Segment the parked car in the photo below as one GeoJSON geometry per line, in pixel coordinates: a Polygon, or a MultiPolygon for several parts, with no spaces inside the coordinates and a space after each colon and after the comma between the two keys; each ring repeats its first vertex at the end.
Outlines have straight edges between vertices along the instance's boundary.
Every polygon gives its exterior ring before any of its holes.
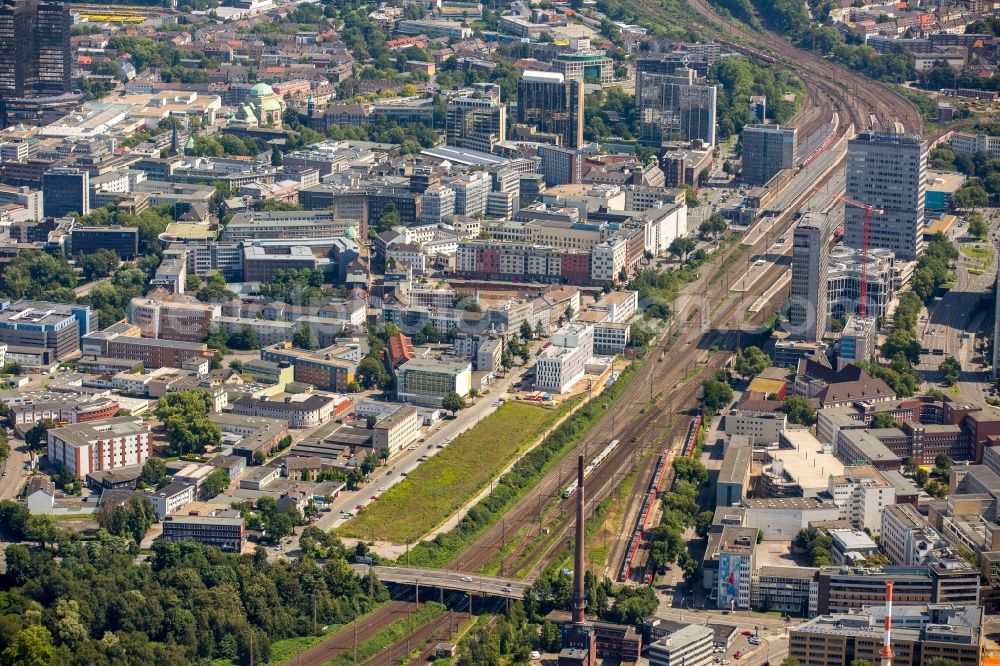
{"type": "Polygon", "coordinates": [[[534,660],[538,660],[541,659],[541,655],[539,651],[535,650],[532,650],[529,654],[529,658],[534,661],[534,660]]]}

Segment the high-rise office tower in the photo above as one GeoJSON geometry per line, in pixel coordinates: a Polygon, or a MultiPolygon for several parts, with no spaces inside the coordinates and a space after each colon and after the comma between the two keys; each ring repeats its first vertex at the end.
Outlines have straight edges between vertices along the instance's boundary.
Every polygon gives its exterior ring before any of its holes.
{"type": "Polygon", "coordinates": [[[61,0],[0,0],[0,97],[27,97],[59,94],[71,90],[70,16],[68,3],[61,0]]]}
{"type": "Polygon", "coordinates": [[[570,148],[580,148],[583,143],[584,108],[584,93],[583,84],[578,81],[566,81],[562,74],[547,72],[525,71],[518,85],[517,123],[535,126],[540,132],[549,133],[557,136],[562,146],[570,148]]]}
{"type": "Polygon", "coordinates": [[[476,84],[476,91],[472,96],[454,98],[448,102],[446,117],[446,141],[447,145],[489,152],[499,143],[506,140],[506,106],[500,102],[500,87],[495,84],[476,84]]]}
{"type": "Polygon", "coordinates": [[[660,71],[637,71],[636,111],[639,122],[639,139],[643,144],[658,146],[666,141],[683,141],[700,140],[712,146],[716,139],[716,106],[717,92],[714,86],[700,84],[695,70],[681,67],[669,73],[660,71]]]}
{"type": "MultiPolygon", "coordinates": [[[[846,196],[852,199],[885,211],[881,214],[872,213],[869,228],[869,247],[891,249],[899,259],[913,260],[922,249],[925,197],[926,190],[927,142],[916,136],[868,131],[860,134],[849,142],[846,178],[846,196]]],[[[865,210],[854,206],[845,206],[845,244],[858,249],[862,246],[865,210]]]]}
{"type": "Polygon", "coordinates": [[[42,185],[44,213],[46,217],[61,217],[73,212],[85,215],[90,212],[89,199],[89,175],[87,171],[73,168],[58,167],[46,171],[42,176],[42,185]]]}
{"type": "Polygon", "coordinates": [[[56,95],[72,90],[72,62],[70,44],[71,28],[72,22],[68,3],[61,0],[43,0],[38,4],[36,45],[38,66],[37,95],[56,95]]]}
{"type": "Polygon", "coordinates": [[[796,223],[793,233],[791,298],[789,314],[789,331],[794,338],[813,342],[820,341],[826,329],[827,317],[827,295],[829,255],[828,215],[809,211],[796,223]]]}
{"type": "Polygon", "coordinates": [[[793,167],[797,135],[797,128],[783,128],[778,125],[748,125],[743,128],[741,139],[743,145],[742,160],[742,180],[752,185],[759,186],[766,184],[782,169],[789,169],[793,167]]]}

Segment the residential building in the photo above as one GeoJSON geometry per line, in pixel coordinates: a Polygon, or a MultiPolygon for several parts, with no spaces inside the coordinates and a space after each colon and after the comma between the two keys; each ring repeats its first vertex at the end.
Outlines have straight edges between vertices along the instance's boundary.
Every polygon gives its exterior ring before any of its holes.
{"type": "Polygon", "coordinates": [[[452,391],[464,398],[471,389],[471,364],[467,361],[416,357],[402,364],[396,369],[397,397],[400,401],[425,406],[440,407],[442,399],[452,391]]]}
{"type": "Polygon", "coordinates": [[[243,416],[261,417],[279,419],[287,422],[289,428],[307,428],[319,426],[345,411],[351,404],[350,399],[343,397],[336,398],[314,394],[302,394],[288,397],[278,402],[264,398],[241,398],[232,403],[232,413],[243,416]]]}
{"type": "Polygon", "coordinates": [[[837,367],[841,368],[859,361],[870,361],[877,355],[877,337],[878,331],[877,320],[875,316],[862,317],[858,315],[850,315],[841,333],[837,357],[837,367]]]}
{"type": "Polygon", "coordinates": [[[91,472],[141,465],[152,455],[152,440],[149,425],[134,417],[126,416],[50,429],[47,433],[47,453],[50,461],[61,464],[71,473],[80,478],[91,472]]]}
{"type": "Polygon", "coordinates": [[[788,328],[793,338],[808,341],[817,342],[821,340],[826,330],[827,318],[827,302],[829,242],[828,216],[811,211],[804,214],[796,224],[793,233],[791,299],[788,328]]]}
{"type": "MultiPolygon", "coordinates": [[[[914,260],[923,248],[923,235],[928,143],[920,137],[898,134],[885,134],[867,130],[848,142],[848,152],[846,194],[848,198],[882,211],[871,213],[868,235],[868,247],[890,249],[899,259],[914,260]]],[[[845,242],[849,247],[862,248],[866,210],[849,204],[845,208],[845,242]]]]}
{"type": "MultiPolygon", "coordinates": [[[[905,607],[895,603],[892,609],[892,662],[894,666],[927,666],[934,660],[943,659],[961,666],[979,666],[982,662],[984,610],[977,605],[935,604],[919,604],[905,607]]],[[[885,611],[884,601],[880,600],[864,609],[848,613],[841,612],[815,617],[804,624],[789,630],[789,657],[796,659],[803,666],[847,666],[859,659],[875,664],[880,662],[884,635],[885,611]]],[[[900,589],[894,586],[894,602],[900,589]]]]}
{"type": "Polygon", "coordinates": [[[422,420],[417,409],[411,406],[402,406],[390,414],[385,416],[377,421],[372,429],[374,434],[373,448],[376,452],[387,451],[390,457],[403,450],[419,438],[422,420]]]}
{"type": "Polygon", "coordinates": [[[145,496],[152,504],[156,518],[161,522],[195,500],[196,490],[194,485],[180,482],[173,482],[158,490],[148,491],[145,496]]]}
{"type": "Polygon", "coordinates": [[[185,508],[184,512],[166,516],[162,523],[162,539],[170,541],[182,541],[190,539],[202,545],[217,547],[224,552],[241,552],[246,542],[246,533],[244,520],[239,511],[221,508],[225,505],[209,505],[195,511],[185,508]]]}
{"type": "Polygon", "coordinates": [[[448,185],[455,192],[455,201],[454,208],[455,214],[469,216],[486,214],[488,197],[492,187],[492,181],[488,173],[482,172],[476,172],[451,180],[448,185]]]}
{"type": "Polygon", "coordinates": [[[754,528],[727,526],[723,528],[718,550],[718,560],[717,607],[721,609],[749,609],[751,601],[751,580],[755,565],[755,547],[757,540],[758,530],[754,528]]]}
{"type": "Polygon", "coordinates": [[[842,512],[841,519],[849,522],[854,528],[864,529],[874,535],[879,535],[883,521],[883,513],[896,502],[895,488],[872,466],[845,466],[843,474],[829,476],[828,492],[842,512]]]}
{"type": "Polygon", "coordinates": [[[81,346],[84,354],[88,355],[138,361],[148,370],[163,367],[182,368],[185,363],[196,357],[210,359],[216,357],[216,352],[202,343],[146,338],[140,336],[140,328],[123,320],[101,331],[95,331],[83,336],[81,346]]]}
{"type": "Polygon", "coordinates": [[[139,326],[144,337],[193,342],[201,342],[206,338],[211,328],[221,315],[221,305],[204,303],[193,298],[182,298],[166,300],[151,298],[136,297],[131,300],[127,309],[128,322],[139,326]]]}
{"type": "Polygon", "coordinates": [[[68,167],[56,167],[45,172],[42,177],[43,208],[46,217],[63,217],[73,212],[83,215],[90,214],[90,197],[89,174],[86,170],[68,167]]]}
{"type": "Polygon", "coordinates": [[[734,409],[724,416],[724,431],[727,436],[740,435],[748,437],[751,444],[777,442],[781,433],[785,430],[787,423],[787,416],[782,412],[770,412],[757,414],[747,413],[734,409]]]}
{"type": "Polygon", "coordinates": [[[581,149],[556,146],[540,145],[537,150],[541,160],[540,169],[546,185],[550,187],[563,184],[573,184],[582,182],[584,170],[583,161],[583,153],[581,149]]]}
{"type": "Polygon", "coordinates": [[[506,140],[506,105],[500,102],[500,87],[495,84],[476,84],[472,95],[452,98],[448,101],[446,115],[446,143],[450,146],[478,150],[489,153],[499,144],[506,140]]]}
{"type": "Polygon", "coordinates": [[[336,345],[315,351],[305,350],[291,347],[290,343],[285,342],[266,347],[261,352],[261,360],[279,363],[289,363],[294,369],[294,381],[312,385],[319,389],[344,392],[354,379],[358,364],[368,351],[357,344],[336,345]]]}
{"type": "Polygon", "coordinates": [[[518,85],[517,123],[533,126],[539,131],[557,136],[559,145],[569,148],[580,148],[583,144],[584,104],[584,87],[582,82],[567,80],[563,74],[552,72],[541,72],[528,70],[523,73],[518,85]]]}
{"type": "Polygon", "coordinates": [[[54,483],[47,477],[43,475],[33,475],[29,479],[24,492],[25,502],[29,512],[33,515],[38,514],[50,514],[54,513],[55,487],[54,483]]]}
{"type": "Polygon", "coordinates": [[[8,408],[12,425],[23,432],[35,424],[45,420],[50,420],[57,424],[74,424],[107,419],[113,417],[119,410],[118,400],[113,396],[99,393],[73,394],[44,393],[40,395],[26,394],[19,394],[16,400],[3,400],[8,408]]]}
{"type": "Polygon", "coordinates": [[[569,323],[552,335],[551,342],[536,359],[536,389],[556,393],[567,393],[584,376],[587,362],[594,356],[594,326],[579,323],[569,323]]]}
{"type": "Polygon", "coordinates": [[[712,663],[715,632],[710,627],[701,625],[686,625],[649,644],[648,651],[648,658],[650,666],[708,666],[712,663]]]}
{"type": "Polygon", "coordinates": [[[753,575],[751,589],[752,607],[764,612],[777,611],[807,617],[815,614],[816,585],[815,581],[817,569],[811,567],[773,566],[760,566],[753,575]]]}
{"type": "Polygon", "coordinates": [[[881,517],[880,547],[893,565],[913,567],[924,565],[933,551],[946,543],[943,538],[918,511],[915,507],[909,504],[896,504],[886,508],[881,517]]]}
{"type": "Polygon", "coordinates": [[[708,146],[714,145],[716,140],[716,118],[717,88],[698,78],[696,70],[680,67],[670,72],[658,71],[643,71],[641,63],[637,68],[636,99],[636,113],[639,123],[639,138],[642,144],[660,147],[665,142],[684,142],[699,141],[708,146]]]}
{"type": "Polygon", "coordinates": [[[782,170],[793,168],[797,143],[797,128],[784,128],[779,125],[745,125],[742,131],[741,140],[743,145],[741,179],[747,183],[756,186],[763,186],[782,170]]]}

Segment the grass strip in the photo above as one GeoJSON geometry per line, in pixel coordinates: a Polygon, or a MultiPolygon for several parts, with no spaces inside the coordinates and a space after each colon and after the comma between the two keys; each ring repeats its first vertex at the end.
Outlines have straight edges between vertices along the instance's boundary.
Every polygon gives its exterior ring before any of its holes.
{"type": "Polygon", "coordinates": [[[458,436],[452,443],[419,466],[402,481],[380,496],[378,501],[359,511],[358,516],[336,531],[338,535],[369,540],[384,540],[400,543],[412,543],[435,528],[482,490],[516,456],[524,451],[573,406],[571,400],[554,409],[520,402],[507,402],[472,428],[458,436]]]}

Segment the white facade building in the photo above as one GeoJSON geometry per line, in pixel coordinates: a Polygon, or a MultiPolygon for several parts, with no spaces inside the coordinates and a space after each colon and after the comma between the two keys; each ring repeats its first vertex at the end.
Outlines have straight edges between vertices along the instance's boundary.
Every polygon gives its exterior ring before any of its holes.
{"type": "Polygon", "coordinates": [[[592,326],[571,322],[552,335],[552,345],[546,348],[536,362],[536,389],[562,394],[568,391],[584,376],[586,363],[593,357],[594,343],[594,330],[592,326]]]}

